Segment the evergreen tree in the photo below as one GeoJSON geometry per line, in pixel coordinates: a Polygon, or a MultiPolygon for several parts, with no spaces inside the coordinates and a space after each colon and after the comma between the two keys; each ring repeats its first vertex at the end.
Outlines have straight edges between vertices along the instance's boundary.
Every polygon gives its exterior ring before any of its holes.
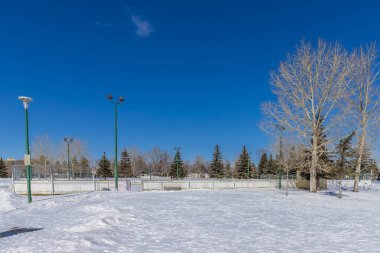
{"type": "Polygon", "coordinates": [[[252,166],[249,155],[247,151],[246,147],[244,144],[243,149],[235,165],[234,178],[244,179],[248,179],[252,177],[252,166]]]}
{"type": "Polygon", "coordinates": [[[129,154],[125,148],[121,154],[121,157],[119,169],[120,169],[119,174],[122,177],[132,177],[133,175],[132,171],[132,167],[130,158],[129,154]]]}
{"type": "Polygon", "coordinates": [[[209,174],[211,178],[222,178],[224,175],[224,167],[222,154],[221,154],[219,145],[216,145],[215,147],[212,161],[210,163],[210,169],[209,174]]]}
{"type": "Polygon", "coordinates": [[[269,160],[268,159],[267,169],[264,174],[269,175],[276,175],[277,173],[277,167],[276,162],[273,158],[272,154],[271,153],[269,160]]]}
{"type": "MultiPolygon", "coordinates": [[[[361,170],[361,176],[365,173],[370,173],[374,176],[378,175],[379,173],[376,161],[372,158],[372,154],[367,144],[365,144],[363,152],[360,172],[361,170]]],[[[358,155],[358,150],[357,147],[354,151],[354,159],[353,163],[355,164],[354,168],[352,170],[352,174],[354,174],[355,167],[357,163],[358,155]]]]}
{"type": "Polygon", "coordinates": [[[224,170],[225,168],[225,173],[224,173],[227,178],[231,178],[232,176],[232,169],[229,161],[226,161],[225,163],[224,170]]]}
{"type": "Polygon", "coordinates": [[[355,132],[352,132],[351,134],[346,137],[342,138],[337,145],[335,153],[336,153],[338,157],[337,158],[336,163],[332,171],[330,172],[331,176],[335,177],[339,177],[339,198],[342,198],[342,181],[345,174],[350,170],[349,168],[350,166],[352,171],[353,169],[353,165],[351,161],[354,154],[354,150],[351,146],[351,142],[355,132]]]}
{"type": "Polygon", "coordinates": [[[8,174],[7,166],[5,162],[1,157],[0,159],[0,178],[8,178],[9,175],[8,174]]]}
{"type": "Polygon", "coordinates": [[[254,178],[259,178],[258,170],[254,162],[252,162],[250,167],[251,169],[251,177],[254,178]]]}
{"type": "Polygon", "coordinates": [[[108,177],[112,177],[113,175],[111,168],[111,164],[109,160],[107,158],[105,152],[104,152],[102,157],[98,164],[99,169],[98,167],[97,173],[99,177],[107,178],[108,177]]]}
{"type": "Polygon", "coordinates": [[[331,175],[336,177],[337,176],[341,179],[348,173],[349,173],[354,170],[353,158],[355,153],[353,148],[352,147],[351,143],[352,139],[356,132],[352,132],[351,134],[341,139],[336,147],[335,154],[336,152],[337,157],[334,168],[331,173],[331,175]]]}
{"type": "Polygon", "coordinates": [[[170,177],[175,178],[184,178],[186,175],[187,174],[184,168],[184,166],[180,153],[180,149],[177,149],[177,151],[170,168],[169,175],[170,177]],[[177,170],[178,172],[178,177],[177,174],[177,170]]]}
{"type": "Polygon", "coordinates": [[[83,175],[83,173],[88,173],[89,175],[90,171],[89,160],[85,157],[82,156],[80,159],[79,164],[79,175],[81,179],[83,175]]]}
{"type": "MultiPolygon", "coordinates": [[[[369,170],[370,165],[372,162],[372,156],[371,152],[366,144],[365,144],[362,157],[361,168],[361,173],[370,173],[370,168],[369,170]]],[[[358,155],[358,151],[356,147],[355,152],[355,164],[357,164],[358,155]]]]}
{"type": "Polygon", "coordinates": [[[258,166],[258,171],[257,175],[258,173],[258,178],[262,177],[261,176],[261,174],[267,174],[268,170],[268,158],[266,153],[263,153],[261,156],[258,166]]]}

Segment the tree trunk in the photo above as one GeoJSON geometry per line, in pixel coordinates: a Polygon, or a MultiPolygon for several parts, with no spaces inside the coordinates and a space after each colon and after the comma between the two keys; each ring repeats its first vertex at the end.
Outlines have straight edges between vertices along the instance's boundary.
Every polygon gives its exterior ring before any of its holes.
{"type": "Polygon", "coordinates": [[[364,150],[365,142],[365,133],[366,135],[365,127],[362,127],[362,131],[360,136],[359,143],[358,158],[356,166],[355,175],[354,187],[353,191],[355,192],[359,192],[359,179],[361,168],[363,154],[364,150]]]}
{"type": "Polygon", "coordinates": [[[313,136],[312,154],[312,158],[310,170],[310,192],[317,192],[316,177],[316,173],[318,158],[318,154],[317,133],[314,133],[313,136]]]}

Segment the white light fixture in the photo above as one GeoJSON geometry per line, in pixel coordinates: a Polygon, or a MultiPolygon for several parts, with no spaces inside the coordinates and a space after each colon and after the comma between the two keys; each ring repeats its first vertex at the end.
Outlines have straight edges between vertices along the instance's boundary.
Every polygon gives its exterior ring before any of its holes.
{"type": "Polygon", "coordinates": [[[33,101],[32,98],[24,96],[19,96],[18,99],[23,102],[24,108],[26,109],[28,108],[28,104],[33,101]]]}

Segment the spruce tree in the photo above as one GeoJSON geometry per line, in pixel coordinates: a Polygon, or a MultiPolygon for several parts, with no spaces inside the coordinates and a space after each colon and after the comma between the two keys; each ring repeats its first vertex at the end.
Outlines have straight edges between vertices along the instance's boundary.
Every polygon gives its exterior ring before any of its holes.
{"type": "Polygon", "coordinates": [[[180,149],[177,149],[177,151],[170,168],[169,176],[173,178],[184,178],[186,175],[187,174],[184,168],[184,166],[180,153],[180,149]],[[178,176],[177,174],[178,172],[178,176]]]}
{"type": "Polygon", "coordinates": [[[277,167],[276,162],[273,158],[272,154],[271,153],[269,160],[268,159],[267,170],[265,172],[266,175],[276,175],[277,173],[277,167]]]}
{"type": "Polygon", "coordinates": [[[336,164],[334,169],[331,174],[333,175],[331,176],[337,176],[341,179],[348,173],[354,169],[354,167],[352,161],[355,153],[353,148],[352,147],[351,142],[355,132],[352,132],[351,134],[341,139],[336,147],[335,154],[336,152],[337,157],[336,164]]]}
{"type": "Polygon", "coordinates": [[[248,179],[252,177],[252,166],[249,155],[247,151],[246,147],[244,144],[243,149],[235,165],[234,178],[244,179],[248,179]]]}
{"type": "MultiPolygon", "coordinates": [[[[372,162],[372,156],[371,152],[366,144],[365,144],[363,152],[361,166],[361,170],[360,168],[361,173],[370,173],[371,171],[370,166],[372,162]]],[[[357,163],[358,155],[358,149],[355,149],[355,163],[357,163]]]]}
{"type": "Polygon", "coordinates": [[[211,160],[210,165],[210,170],[209,172],[210,178],[220,178],[224,177],[224,167],[222,154],[221,154],[219,145],[216,145],[214,150],[212,162],[211,160]]]}
{"type": "Polygon", "coordinates": [[[251,162],[251,167],[250,165],[251,171],[251,178],[259,178],[258,170],[254,162],[251,162]]]}
{"type": "Polygon", "coordinates": [[[79,167],[80,172],[79,170],[80,178],[84,177],[83,176],[83,173],[88,173],[89,175],[90,171],[89,160],[85,157],[81,156],[83,157],[80,158],[79,167]]]}
{"type": "Polygon", "coordinates": [[[339,177],[339,198],[342,198],[342,181],[344,176],[347,172],[349,170],[350,164],[352,164],[350,160],[351,160],[354,154],[354,150],[351,146],[351,142],[355,132],[352,132],[351,134],[346,137],[342,138],[339,142],[336,148],[336,153],[338,157],[337,162],[336,160],[335,172],[334,170],[330,173],[332,176],[336,176],[339,177]]]}
{"type": "Polygon", "coordinates": [[[98,164],[99,169],[98,167],[97,173],[99,177],[107,178],[108,177],[112,177],[113,175],[111,168],[111,164],[109,160],[107,158],[105,152],[104,152],[102,157],[98,164]]]}
{"type": "Polygon", "coordinates": [[[0,178],[8,178],[9,175],[8,174],[7,166],[5,162],[1,157],[0,159],[0,178]]]}
{"type": "Polygon", "coordinates": [[[266,153],[263,153],[261,156],[258,166],[258,171],[257,175],[258,173],[258,178],[262,177],[261,176],[261,174],[267,174],[268,170],[268,158],[266,153]]]}
{"type": "Polygon", "coordinates": [[[224,168],[225,170],[225,175],[227,178],[231,178],[232,176],[232,169],[229,161],[226,161],[225,164],[224,168]]]}
{"type": "Polygon", "coordinates": [[[129,154],[125,148],[121,154],[121,158],[119,168],[119,173],[120,177],[132,177],[132,167],[130,158],[129,154]]]}

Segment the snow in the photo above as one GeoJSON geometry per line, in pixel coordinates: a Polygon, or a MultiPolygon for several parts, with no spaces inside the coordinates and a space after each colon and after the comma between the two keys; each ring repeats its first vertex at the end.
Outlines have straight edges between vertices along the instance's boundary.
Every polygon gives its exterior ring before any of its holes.
{"type": "Polygon", "coordinates": [[[26,197],[13,194],[11,189],[2,187],[0,191],[0,252],[374,252],[380,249],[380,220],[379,211],[380,191],[370,191],[355,193],[344,191],[344,199],[339,199],[328,191],[314,194],[303,191],[291,191],[287,198],[282,190],[198,190],[171,192],[98,192],[57,196],[33,197],[33,204],[27,204],[26,197]],[[19,233],[12,235],[9,231],[14,228],[42,229],[34,232],[19,233]]]}

